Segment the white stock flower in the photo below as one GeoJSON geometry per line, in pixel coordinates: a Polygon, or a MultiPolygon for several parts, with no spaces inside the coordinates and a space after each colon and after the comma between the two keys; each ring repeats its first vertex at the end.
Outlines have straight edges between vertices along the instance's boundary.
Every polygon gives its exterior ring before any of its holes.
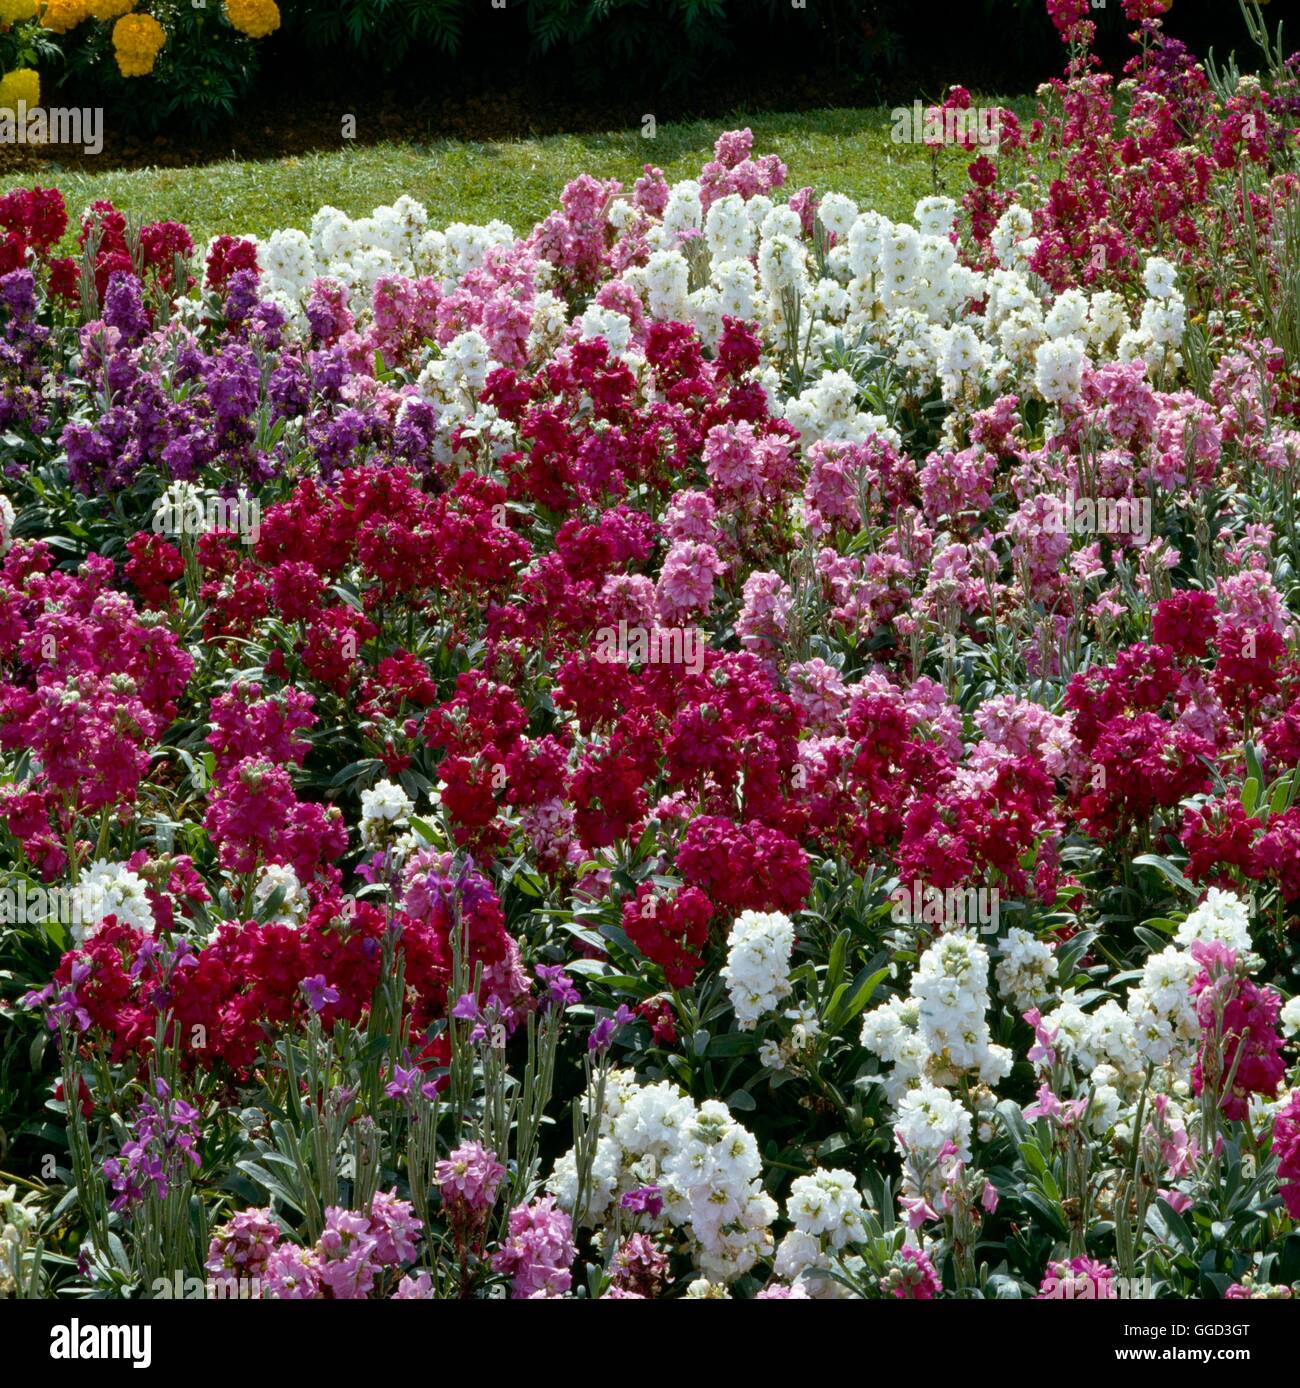
{"type": "Polygon", "coordinates": [[[967,1162],[972,1158],[969,1145],[972,1127],[972,1116],[950,1092],[927,1083],[923,1083],[904,1095],[899,1103],[895,1123],[895,1136],[900,1152],[914,1155],[923,1162],[933,1162],[947,1143],[953,1143],[958,1161],[967,1162]]]}
{"type": "Polygon", "coordinates": [[[1187,948],[1197,941],[1208,942],[1217,941],[1240,954],[1249,953],[1252,945],[1247,904],[1233,893],[1211,887],[1205,901],[1196,907],[1179,927],[1174,938],[1179,945],[1187,948]]]}
{"type": "Polygon", "coordinates": [[[282,890],[283,894],[280,906],[270,920],[283,924],[297,924],[305,917],[309,904],[309,899],[291,865],[268,864],[262,868],[253,892],[252,902],[255,912],[259,914],[277,890],[282,890]]]}
{"type": "Polygon", "coordinates": [[[1166,258],[1153,256],[1147,259],[1143,272],[1143,281],[1146,292],[1151,299],[1168,299],[1174,291],[1177,279],[1176,269],[1166,258]]]}
{"type": "Polygon", "coordinates": [[[1062,404],[1075,400],[1080,393],[1085,355],[1083,343],[1073,335],[1047,341],[1039,346],[1036,357],[1035,384],[1043,398],[1052,404],[1062,404]]]}
{"type": "Polygon", "coordinates": [[[746,910],[737,917],[731,929],[728,944],[728,957],[722,972],[741,1030],[752,1030],[762,1017],[775,1010],[791,990],[788,975],[795,930],[790,918],[779,912],[763,913],[746,910]]]}
{"type": "Polygon", "coordinates": [[[1001,955],[995,968],[995,976],[999,990],[1021,1012],[1040,1005],[1050,996],[1058,968],[1058,963],[1050,947],[1036,938],[1032,933],[1020,927],[1011,927],[1001,945],[1001,955]]]}
{"type": "Polygon", "coordinates": [[[392,828],[406,826],[415,807],[414,803],[398,783],[387,780],[380,780],[373,786],[363,791],[361,797],[361,830],[364,841],[369,845],[380,844],[392,828]]]}
{"type": "Polygon", "coordinates": [[[1283,1030],[1286,1035],[1294,1035],[1300,1032],[1300,994],[1286,1002],[1281,1010],[1280,1019],[1283,1030]]]}
{"type": "Polygon", "coordinates": [[[82,874],[74,891],[72,933],[79,943],[93,936],[106,916],[113,915],[118,923],[151,935],[155,927],[153,908],[148,898],[144,880],[124,864],[97,859],[82,874]]]}

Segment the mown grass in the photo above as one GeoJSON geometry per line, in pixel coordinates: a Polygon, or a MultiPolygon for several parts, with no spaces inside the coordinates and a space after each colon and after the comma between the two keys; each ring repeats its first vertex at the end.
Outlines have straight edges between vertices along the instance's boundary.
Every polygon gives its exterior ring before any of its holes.
{"type": "MultiPolygon", "coordinates": [[[[671,181],[697,174],[720,130],[746,124],[754,130],[756,152],[778,154],[790,168],[790,190],[806,185],[840,191],[893,218],[909,217],[917,199],[935,190],[930,157],[924,147],[893,142],[888,109],[847,109],[660,124],[653,140],[635,130],[482,143],[446,140],[343,146],[338,150],[263,161],[229,162],[179,169],[137,169],[88,174],[49,163],[36,180],[62,188],[74,215],[92,199],[109,198],[139,221],[174,219],[186,222],[199,245],[218,232],[264,235],[278,227],[305,226],[319,206],[330,204],[358,217],[406,192],[428,206],[432,222],[504,220],[523,233],[555,206],[564,183],[581,172],[633,181],[647,161],[662,167],[671,181]]],[[[967,155],[950,148],[938,160],[945,191],[960,194],[967,155]]],[[[30,175],[7,177],[4,187],[35,181],[30,175]]]]}

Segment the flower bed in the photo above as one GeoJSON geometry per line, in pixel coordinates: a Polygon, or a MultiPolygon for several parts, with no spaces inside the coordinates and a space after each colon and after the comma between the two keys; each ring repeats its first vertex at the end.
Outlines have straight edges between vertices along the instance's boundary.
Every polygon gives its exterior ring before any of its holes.
{"type": "Polygon", "coordinates": [[[1295,61],[1226,88],[1162,31],[1153,0],[1125,0],[1140,43],[1122,91],[1091,65],[1085,4],[1053,3],[1071,65],[1024,128],[1004,111],[959,203],[935,192],[905,225],[790,182],[785,165],[728,131],[698,178],[672,186],[650,165],[632,189],[584,174],[537,227],[446,226],[405,197],[359,221],[324,207],[308,227],[194,247],[180,224],[129,225],[101,202],[70,232],[61,195],[37,188],[0,197],[0,426],[8,500],[0,504],[0,819],[8,860],[0,947],[15,997],[9,1106],[3,1285],[17,1294],[171,1295],[190,1278],[269,1297],[624,1297],[1278,1296],[1299,1280],[1300,1088],[1294,1039],[1300,841],[1296,365],[1300,328],[1295,61]]]}

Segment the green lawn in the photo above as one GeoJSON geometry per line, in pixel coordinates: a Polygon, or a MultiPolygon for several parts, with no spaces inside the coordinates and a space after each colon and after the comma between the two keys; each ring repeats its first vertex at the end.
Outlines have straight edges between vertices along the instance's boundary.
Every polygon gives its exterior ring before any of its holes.
{"type": "MultiPolygon", "coordinates": [[[[215,232],[265,234],[278,227],[305,226],[320,205],[331,204],[356,217],[406,192],[428,206],[433,224],[503,218],[523,233],[556,204],[564,182],[581,172],[633,181],[646,161],[661,166],[672,180],[697,174],[720,130],[748,123],[754,130],[756,152],[780,154],[790,168],[790,190],[806,185],[840,191],[896,219],[909,216],[917,199],[933,191],[929,156],[921,146],[892,143],[889,111],[878,109],[841,109],[660,125],[655,139],[644,139],[639,130],[488,143],[440,141],[346,146],[340,150],[266,161],[220,163],[191,168],[128,170],[89,175],[47,164],[38,180],[62,188],[74,215],[91,199],[108,197],[140,222],[167,218],[185,221],[200,246],[215,232]]],[[[941,157],[945,191],[958,196],[963,187],[965,155],[952,148],[941,157]]],[[[2,186],[34,181],[31,174],[20,180],[9,175],[2,186]]]]}

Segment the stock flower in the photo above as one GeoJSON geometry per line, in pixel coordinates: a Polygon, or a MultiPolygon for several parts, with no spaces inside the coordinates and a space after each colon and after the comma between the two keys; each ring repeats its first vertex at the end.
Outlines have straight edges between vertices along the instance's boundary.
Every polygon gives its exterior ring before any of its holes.
{"type": "Polygon", "coordinates": [[[322,1012],[328,1004],[339,1002],[340,995],[337,989],[327,983],[324,975],[318,974],[302,980],[302,989],[312,1010],[318,1013],[322,1012]]]}
{"type": "Polygon", "coordinates": [[[1215,941],[1239,954],[1249,953],[1251,946],[1248,905],[1234,894],[1211,888],[1203,901],[1178,928],[1174,938],[1179,945],[1189,948],[1197,941],[1208,942],[1215,941]]]}
{"type": "MultiPolygon", "coordinates": [[[[468,1127],[428,1154],[442,1200],[419,1272],[421,1223],[392,1190],[358,1211],[330,1207],[319,1243],[303,1248],[256,1207],[223,1219],[209,1251],[225,1277],[253,1265],[268,1296],[427,1298],[449,1286],[437,1219],[472,1277],[509,1276],[515,1296],[569,1294],[580,1220],[606,1258],[612,1299],[743,1294],[774,1274],[764,1299],[847,1294],[835,1265],[871,1294],[941,1296],[924,1231],[967,1218],[1026,1227],[1018,1168],[995,1191],[982,1169],[1006,1102],[1070,1143],[1086,1123],[1088,1178],[1102,1183],[1136,1141],[1159,1152],[1155,1189],[1180,1212],[1202,1167],[1193,1096],[1223,1133],[1274,1131],[1258,1191],[1298,1211],[1294,1100],[1280,1100],[1297,1009],[1264,980],[1268,911],[1300,902],[1300,812],[1247,780],[1257,755],[1268,787],[1300,759],[1300,680],[1278,492],[1300,455],[1287,353],[1261,337],[1235,234],[1210,216],[1231,194],[1272,234],[1289,89],[1249,78],[1226,100],[1157,23],[1162,0],[1125,0],[1144,37],[1123,91],[1078,56],[1037,124],[999,115],[1006,148],[978,150],[962,194],[927,197],[897,222],[834,192],[777,197],[787,172],[743,131],[725,132],[697,179],[576,177],[534,230],[451,224],[405,196],[361,218],[323,207],[307,226],[208,242],[200,287],[189,230],[94,202],[76,228],[84,261],[57,257],[68,214],[52,188],[0,193],[0,432],[19,439],[0,498],[0,757],[0,817],[24,885],[72,893],[71,948],[25,1002],[119,1077],[144,1075],[162,1034],[209,1103],[262,1108],[270,1075],[304,1030],[349,1041],[336,1059],[347,1070],[380,1024],[408,1038],[378,1072],[399,1129],[457,1085],[461,1039],[506,1063],[578,1018],[574,970],[593,980],[592,1025],[555,1054],[591,1066],[590,1126],[540,1180],[547,1196],[512,1210],[500,1249],[487,1240],[510,1172],[468,1127]],[[841,1147],[852,1167],[796,1176],[782,1212],[770,1199],[771,1088],[797,1106],[811,1151],[840,1133],[833,1096],[863,1063],[881,1087],[894,1136],[901,1251],[864,1239],[879,1153],[841,1147]],[[1126,937],[1099,955],[1077,931],[1118,880],[1168,916],[1165,882],[1130,859],[1178,842],[1200,901],[1153,953],[1126,937]],[[62,478],[102,552],[78,560],[34,535],[63,495],[62,478]],[[896,875],[911,905],[863,917],[828,956],[857,887],[896,875]],[[897,958],[888,998],[846,1023],[854,980],[881,949],[897,958]],[[694,1051],[718,1061],[745,1127],[694,1069],[690,1097],[662,1075],[694,1051]],[[838,972],[840,1000],[791,997],[795,923],[808,913],[796,978],[838,972]],[[886,419],[842,344],[898,379],[886,419]],[[742,1033],[771,1019],[758,1049],[695,1015],[723,999],[742,1033]],[[125,529],[119,500],[158,496],[162,528],[125,529]],[[1001,934],[979,905],[1000,895],[1026,913],[1001,934]]],[[[189,1114],[152,1099],[106,1170],[129,1245],[141,1210],[182,1185],[198,1146],[189,1114]]],[[[165,33],[121,0],[92,0],[128,76],[152,70],[165,33]]],[[[260,38],[280,21],[269,0],[227,0],[230,27],[260,38]]],[[[1052,17],[1082,55],[1093,36],[1084,0],[1052,0],[1052,17]]],[[[356,1075],[321,1103],[369,1142],[356,1075]]],[[[971,95],[954,87],[930,113],[970,144],[971,95]]],[[[1044,1281],[1109,1282],[1107,1267],[1050,1261],[1044,1281]]]]}
{"type": "Polygon", "coordinates": [[[1289,1035],[1293,1035],[1300,1031],[1300,996],[1291,998],[1283,1007],[1280,1016],[1284,1031],[1289,1035]]]}
{"type": "Polygon", "coordinates": [[[561,1297],[569,1291],[572,1281],[570,1270],[576,1251],[571,1237],[572,1229],[569,1216],[556,1208],[553,1197],[543,1197],[528,1205],[522,1205],[511,1211],[508,1223],[508,1236],[491,1261],[495,1270],[511,1277],[512,1297],[518,1299],[561,1297]]]}
{"type": "Polygon", "coordinates": [[[1193,1072],[1193,1091],[1199,1093],[1208,1085],[1212,1093],[1219,1093],[1222,1110],[1231,1119],[1245,1118],[1251,1093],[1273,1098],[1285,1074],[1285,1063],[1281,1057],[1282,1039],[1278,1032],[1281,998],[1274,990],[1257,986],[1249,977],[1240,976],[1235,951],[1216,939],[1206,942],[1198,939],[1191,947],[1191,954],[1202,967],[1191,987],[1196,999],[1196,1016],[1202,1032],[1202,1045],[1193,1072]]]}
{"type": "Polygon", "coordinates": [[[364,1299],[370,1294],[382,1268],[378,1253],[378,1241],[371,1231],[371,1222],[363,1215],[338,1207],[329,1207],[325,1213],[325,1226],[315,1248],[316,1262],[314,1270],[323,1284],[335,1299],[364,1299]]]}
{"type": "Polygon", "coordinates": [[[774,1268],[778,1275],[798,1284],[801,1277],[821,1290],[829,1291],[833,1285],[805,1277],[810,1271],[830,1267],[832,1257],[847,1247],[862,1242],[866,1235],[866,1211],[850,1173],[842,1170],[826,1169],[795,1178],[791,1185],[785,1213],[794,1227],[776,1250],[774,1268]]]}
{"type": "Polygon", "coordinates": [[[699,816],[691,821],[678,852],[678,868],[688,883],[701,889],[723,908],[738,911],[746,909],[792,911],[801,908],[810,888],[806,858],[796,843],[781,831],[756,824],[738,825],[720,816],[699,816]]]}
{"type": "Polygon", "coordinates": [[[794,928],[789,918],[779,913],[762,914],[748,910],[738,916],[732,926],[728,944],[728,957],[722,972],[741,1029],[752,1029],[763,1016],[774,1011],[791,990],[788,978],[790,956],[794,943],[794,928]]]}
{"type": "Polygon", "coordinates": [[[1050,994],[1058,971],[1058,963],[1050,947],[1020,927],[1013,927],[1007,932],[995,970],[995,977],[999,991],[1021,1009],[1033,1008],[1043,1003],[1050,994]]]}
{"type": "Polygon", "coordinates": [[[1113,1284],[1115,1273],[1109,1265],[1084,1257],[1076,1257],[1066,1261],[1049,1262],[1036,1299],[1112,1299],[1117,1294],[1113,1284]]]}
{"type": "Polygon", "coordinates": [[[539,983],[546,987],[546,1006],[566,1007],[580,1001],[580,994],[568,976],[563,965],[537,965],[534,969],[534,973],[539,983]]]}
{"type": "Polygon", "coordinates": [[[457,1220],[477,1222],[493,1207],[499,1188],[507,1173],[493,1154],[474,1141],[463,1144],[438,1163],[433,1176],[439,1186],[443,1202],[454,1224],[457,1220]]]}
{"type": "Polygon", "coordinates": [[[150,934],[155,928],[154,910],[143,880],[123,864],[111,864],[104,860],[97,860],[82,872],[76,888],[76,919],[73,930],[81,939],[93,934],[106,917],[112,917],[117,923],[150,934]]]}
{"type": "Polygon", "coordinates": [[[614,1037],[619,1030],[633,1020],[634,1013],[625,1005],[621,1004],[614,1013],[600,1017],[588,1035],[588,1051],[594,1053],[607,1051],[614,1037]]]}
{"type": "Polygon", "coordinates": [[[679,617],[694,611],[707,611],[712,598],[715,577],[725,571],[725,566],[712,545],[686,541],[675,543],[665,559],[657,588],[659,610],[666,624],[670,624],[679,617]]]}
{"type": "Polygon", "coordinates": [[[1291,1094],[1287,1103],[1275,1116],[1273,1125],[1272,1148],[1277,1164],[1278,1175],[1281,1180],[1280,1193],[1288,1212],[1293,1220],[1300,1221],[1300,1090],[1291,1094]]]}
{"type": "Polygon", "coordinates": [[[896,1299],[911,1299],[924,1300],[933,1299],[942,1289],[940,1278],[927,1253],[920,1248],[910,1245],[904,1245],[895,1256],[881,1284],[882,1291],[887,1295],[896,1299]]]}
{"type": "Polygon", "coordinates": [[[261,1279],[280,1240],[280,1227],[273,1217],[271,1209],[241,1210],[214,1231],[210,1240],[205,1267],[213,1280],[234,1282],[243,1279],[261,1279]]]}
{"type": "Polygon", "coordinates": [[[657,1297],[665,1284],[670,1270],[668,1255],[645,1235],[637,1233],[624,1238],[612,1260],[610,1278],[611,1286],[624,1296],[636,1296],[648,1299],[657,1297]]]}
{"type": "Polygon", "coordinates": [[[197,1149],[199,1113],[190,1103],[172,1097],[170,1089],[162,1079],[154,1081],[154,1094],[141,1100],[129,1129],[129,1136],[118,1156],[104,1161],[103,1170],[114,1190],[111,1209],[128,1211],[149,1199],[161,1201],[187,1176],[187,1164],[197,1169],[202,1163],[197,1149]]]}
{"type": "Polygon", "coordinates": [[[670,897],[661,893],[650,884],[644,883],[638,887],[635,899],[625,903],[622,916],[623,928],[632,942],[646,958],[661,966],[669,983],[674,986],[682,986],[690,983],[703,962],[702,951],[708,939],[712,909],[706,895],[693,887],[688,887],[670,897]]]}
{"type": "Polygon", "coordinates": [[[387,1268],[411,1261],[416,1256],[418,1235],[423,1222],[413,1215],[411,1202],[397,1198],[395,1191],[385,1192],[381,1190],[374,1194],[371,1205],[369,1234],[375,1239],[374,1258],[387,1268]]]}
{"type": "Polygon", "coordinates": [[[381,844],[394,828],[405,827],[416,806],[399,786],[391,781],[381,780],[361,794],[361,827],[363,840],[370,846],[381,844]]]}
{"type": "Polygon", "coordinates": [[[264,1295],[273,1299],[317,1299],[320,1293],[319,1259],[314,1251],[286,1241],[272,1250],[262,1268],[261,1284],[264,1295]]]}

